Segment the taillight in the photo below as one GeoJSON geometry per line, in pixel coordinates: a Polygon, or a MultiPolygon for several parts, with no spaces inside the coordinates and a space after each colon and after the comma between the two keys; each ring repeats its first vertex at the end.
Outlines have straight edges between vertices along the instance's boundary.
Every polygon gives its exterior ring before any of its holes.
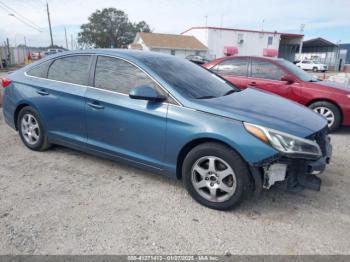
{"type": "Polygon", "coordinates": [[[5,88],[9,86],[11,84],[11,80],[6,78],[2,78],[2,84],[3,88],[5,88]]]}

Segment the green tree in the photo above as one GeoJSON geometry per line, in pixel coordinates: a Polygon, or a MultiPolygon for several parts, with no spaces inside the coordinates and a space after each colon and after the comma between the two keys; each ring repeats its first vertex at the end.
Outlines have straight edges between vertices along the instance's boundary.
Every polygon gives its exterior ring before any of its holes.
{"type": "Polygon", "coordinates": [[[136,23],[132,23],[128,18],[127,14],[120,10],[113,8],[105,8],[101,10],[97,10],[93,13],[92,13],[88,19],[88,23],[81,25],[81,31],[78,35],[78,42],[82,45],[95,47],[100,48],[107,48],[111,47],[118,48],[126,47],[128,44],[132,43],[135,37],[137,32],[150,32],[150,28],[148,24],[144,21],[136,23]]]}

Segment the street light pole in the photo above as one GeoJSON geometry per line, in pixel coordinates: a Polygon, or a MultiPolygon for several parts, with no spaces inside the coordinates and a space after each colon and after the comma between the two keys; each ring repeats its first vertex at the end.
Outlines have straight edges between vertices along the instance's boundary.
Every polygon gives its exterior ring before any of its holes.
{"type": "Polygon", "coordinates": [[[64,27],[65,35],[66,48],[68,49],[68,43],[67,34],[66,27],[64,27]]]}
{"type": "MultiPolygon", "coordinates": [[[[299,58],[301,61],[301,55],[302,51],[303,43],[304,36],[302,36],[301,41],[300,39],[299,52],[299,58]]],[[[304,33],[305,24],[301,24],[300,27],[300,33],[303,35],[304,33]]]]}
{"type": "Polygon", "coordinates": [[[46,0],[46,5],[48,20],[49,26],[50,36],[51,44],[51,48],[53,45],[53,39],[52,32],[51,23],[49,9],[48,3],[46,0]]]}

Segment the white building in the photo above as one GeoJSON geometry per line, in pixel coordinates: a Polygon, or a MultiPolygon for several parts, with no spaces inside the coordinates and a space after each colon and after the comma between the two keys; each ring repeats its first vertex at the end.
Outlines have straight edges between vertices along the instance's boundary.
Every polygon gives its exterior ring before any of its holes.
{"type": "Polygon", "coordinates": [[[246,56],[263,56],[264,49],[270,49],[277,50],[280,57],[293,61],[296,53],[304,35],[275,32],[260,31],[237,29],[214,27],[192,27],[181,34],[195,37],[208,47],[210,58],[217,58],[225,55],[224,51],[225,47],[232,47],[238,49],[238,55],[246,56]]]}
{"type": "Polygon", "coordinates": [[[141,32],[136,35],[133,43],[129,45],[129,49],[137,49],[141,50],[152,51],[178,56],[184,58],[189,55],[196,55],[207,56],[208,48],[201,42],[193,36],[187,35],[164,34],[154,33],[149,33],[141,32]]]}

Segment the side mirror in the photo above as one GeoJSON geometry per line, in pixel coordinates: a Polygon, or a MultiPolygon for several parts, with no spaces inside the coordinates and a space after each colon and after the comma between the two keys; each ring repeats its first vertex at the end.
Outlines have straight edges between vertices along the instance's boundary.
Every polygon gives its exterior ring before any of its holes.
{"type": "Polygon", "coordinates": [[[149,86],[144,86],[146,85],[142,86],[139,86],[132,89],[131,90],[129,93],[129,97],[133,99],[144,100],[150,101],[153,102],[162,102],[166,100],[166,97],[160,94],[153,88],[149,86]]]}
{"type": "Polygon", "coordinates": [[[294,76],[293,78],[291,75],[285,75],[287,76],[283,76],[281,79],[281,81],[284,81],[288,83],[286,84],[291,84],[295,82],[294,76]]]}

